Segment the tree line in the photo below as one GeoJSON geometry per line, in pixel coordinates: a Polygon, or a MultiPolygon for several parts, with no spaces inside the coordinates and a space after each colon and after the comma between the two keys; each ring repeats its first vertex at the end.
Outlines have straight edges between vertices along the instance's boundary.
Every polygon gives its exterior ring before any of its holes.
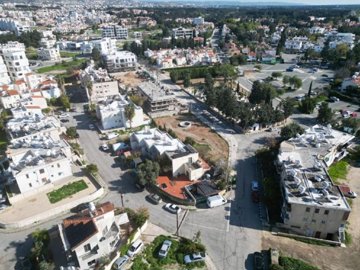
{"type": "Polygon", "coordinates": [[[26,47],[33,47],[37,48],[39,47],[39,43],[41,39],[41,33],[36,30],[33,31],[25,32],[24,32],[19,36],[17,36],[13,33],[6,34],[2,35],[0,35],[0,44],[6,43],[10,41],[17,41],[25,44],[26,47]]]}

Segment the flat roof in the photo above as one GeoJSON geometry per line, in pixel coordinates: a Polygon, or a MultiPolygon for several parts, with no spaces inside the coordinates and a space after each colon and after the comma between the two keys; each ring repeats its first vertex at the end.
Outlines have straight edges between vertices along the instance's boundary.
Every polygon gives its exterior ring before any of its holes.
{"type": "Polygon", "coordinates": [[[170,91],[165,89],[160,83],[155,83],[148,81],[141,83],[138,87],[151,101],[158,102],[164,101],[175,100],[176,96],[171,92],[170,91]]]}
{"type": "Polygon", "coordinates": [[[278,160],[283,166],[286,175],[283,180],[283,185],[286,198],[289,203],[294,203],[314,205],[320,207],[350,209],[338,186],[334,185],[330,177],[327,172],[327,165],[333,162],[329,156],[341,151],[341,147],[346,145],[349,141],[353,139],[353,136],[345,133],[334,130],[328,127],[316,125],[306,130],[303,134],[282,143],[279,150],[278,160]]]}

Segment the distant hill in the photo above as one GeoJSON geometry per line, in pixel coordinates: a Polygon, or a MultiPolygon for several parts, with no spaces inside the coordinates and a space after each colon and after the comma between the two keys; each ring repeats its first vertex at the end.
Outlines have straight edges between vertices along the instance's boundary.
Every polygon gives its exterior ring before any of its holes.
{"type": "Polygon", "coordinates": [[[233,0],[222,0],[224,1],[218,0],[169,0],[140,0],[140,2],[164,3],[168,3],[185,4],[183,5],[190,4],[200,6],[300,6],[305,5],[301,3],[285,2],[249,2],[241,2],[233,0]]]}

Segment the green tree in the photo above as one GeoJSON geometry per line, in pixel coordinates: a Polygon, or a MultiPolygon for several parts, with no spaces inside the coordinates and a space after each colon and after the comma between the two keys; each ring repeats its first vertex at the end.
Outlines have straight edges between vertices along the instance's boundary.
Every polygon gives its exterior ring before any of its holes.
{"type": "Polygon", "coordinates": [[[295,90],[300,88],[302,85],[302,81],[299,77],[295,76],[291,76],[293,77],[290,77],[289,82],[290,84],[295,90]]]}
{"type": "Polygon", "coordinates": [[[99,62],[101,61],[101,53],[98,48],[97,49],[96,47],[92,49],[91,57],[94,61],[98,63],[99,62]]]}
{"type": "Polygon", "coordinates": [[[137,165],[136,171],[139,183],[145,186],[145,185],[154,184],[156,183],[156,180],[159,175],[160,169],[159,163],[155,161],[152,161],[147,159],[144,163],[141,163],[138,167],[137,165]]]}
{"type": "Polygon", "coordinates": [[[295,105],[295,101],[289,97],[281,101],[280,106],[280,107],[284,114],[284,118],[286,119],[293,114],[295,105]]]}
{"type": "Polygon", "coordinates": [[[329,107],[327,102],[323,102],[320,106],[317,117],[318,121],[322,124],[327,124],[331,123],[333,116],[334,115],[332,111],[329,107]]]}
{"type": "Polygon", "coordinates": [[[125,112],[125,116],[130,122],[130,128],[132,128],[132,120],[135,115],[135,107],[133,103],[131,103],[127,106],[126,106],[125,110],[124,114],[125,112]]]}
{"type": "Polygon", "coordinates": [[[316,100],[311,98],[307,96],[300,102],[299,110],[303,113],[308,114],[314,113],[313,112],[316,106],[316,100]]]}
{"type": "Polygon", "coordinates": [[[283,77],[282,76],[282,73],[280,72],[272,72],[272,75],[271,76],[276,79],[279,78],[283,77]]]}
{"type": "Polygon", "coordinates": [[[57,105],[63,107],[63,109],[70,109],[71,106],[70,103],[68,96],[64,94],[61,94],[59,98],[57,98],[57,105]]]}
{"type": "Polygon", "coordinates": [[[249,102],[252,104],[256,104],[265,103],[269,104],[275,96],[276,95],[276,91],[274,87],[270,84],[265,82],[255,81],[253,84],[251,93],[249,97],[249,102]]]}
{"type": "Polygon", "coordinates": [[[89,173],[94,175],[98,173],[98,168],[96,164],[90,163],[92,164],[88,164],[85,168],[85,170],[89,173]]]}
{"type": "Polygon", "coordinates": [[[290,80],[290,76],[286,75],[284,77],[283,75],[283,80],[282,81],[284,85],[285,85],[289,84],[290,80]]]}
{"type": "Polygon", "coordinates": [[[66,134],[68,137],[73,139],[77,137],[77,132],[76,127],[69,127],[68,129],[67,127],[66,134]]]}
{"type": "Polygon", "coordinates": [[[304,129],[296,123],[291,123],[281,128],[280,137],[281,135],[282,140],[287,140],[294,137],[298,134],[302,134],[304,133],[304,129]]]}
{"type": "Polygon", "coordinates": [[[189,72],[188,74],[187,72],[183,81],[183,84],[185,88],[189,87],[191,83],[190,79],[191,79],[189,72]]]}

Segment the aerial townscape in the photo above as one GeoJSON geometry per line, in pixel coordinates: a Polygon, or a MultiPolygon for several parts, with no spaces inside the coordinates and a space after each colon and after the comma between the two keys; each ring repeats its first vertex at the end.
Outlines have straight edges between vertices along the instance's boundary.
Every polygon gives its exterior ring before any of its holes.
{"type": "Polygon", "coordinates": [[[251,1],[219,0],[200,1],[188,0],[58,0],[0,0],[0,270],[185,270],[360,270],[360,172],[360,2],[356,0],[251,1]]]}

